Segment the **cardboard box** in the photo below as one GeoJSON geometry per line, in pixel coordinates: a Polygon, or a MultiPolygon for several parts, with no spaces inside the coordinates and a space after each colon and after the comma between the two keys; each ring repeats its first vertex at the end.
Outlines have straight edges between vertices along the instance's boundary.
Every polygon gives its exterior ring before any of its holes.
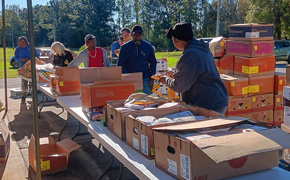
{"type": "Polygon", "coordinates": [[[262,57],[256,58],[252,58],[237,56],[235,56],[234,67],[234,73],[235,75],[239,75],[247,77],[261,76],[266,75],[274,75],[275,69],[275,56],[262,57]]]}
{"type": "Polygon", "coordinates": [[[274,110],[274,124],[275,126],[279,126],[279,125],[283,124],[284,116],[284,110],[274,110]]]}
{"type": "Polygon", "coordinates": [[[227,90],[229,96],[247,96],[248,94],[248,78],[240,76],[232,75],[220,74],[220,76],[227,90]]]}
{"type": "Polygon", "coordinates": [[[215,59],[215,64],[217,68],[218,74],[219,72],[219,59],[215,58],[214,61],[215,59]]]}
{"type": "Polygon", "coordinates": [[[256,95],[251,96],[251,100],[252,106],[251,104],[252,110],[252,112],[261,111],[269,110],[273,110],[274,108],[274,95],[271,93],[268,94],[256,95]]]}
{"type": "Polygon", "coordinates": [[[225,55],[226,53],[226,42],[223,37],[217,37],[213,38],[209,43],[209,46],[210,50],[212,53],[214,57],[221,57],[225,55]]]}
{"type": "Polygon", "coordinates": [[[273,117],[273,110],[268,110],[264,111],[252,112],[252,116],[251,120],[255,122],[265,122],[271,124],[275,123],[274,122],[273,117]]]}
{"type": "Polygon", "coordinates": [[[45,70],[36,70],[37,78],[37,82],[42,82],[40,83],[44,82],[48,82],[49,80],[49,75],[54,74],[51,72],[49,72],[45,70]]]}
{"type": "Polygon", "coordinates": [[[13,98],[21,98],[22,96],[21,89],[19,88],[14,88],[10,89],[10,97],[13,98]]]}
{"type": "Polygon", "coordinates": [[[143,92],[143,77],[141,72],[139,73],[128,73],[122,74],[122,81],[131,81],[135,82],[135,91],[136,93],[141,92],[143,92]]]}
{"type": "Polygon", "coordinates": [[[96,107],[105,106],[107,101],[125,100],[126,99],[133,93],[135,92],[135,82],[112,81],[99,81],[101,82],[89,83],[85,83],[81,84],[81,97],[83,111],[87,108],[91,108],[96,107]]]}
{"type": "Polygon", "coordinates": [[[167,59],[165,58],[161,59],[157,59],[156,71],[167,71],[167,59]]]}
{"type": "MultiPolygon", "coordinates": [[[[126,143],[134,149],[141,153],[144,156],[149,159],[155,158],[154,157],[155,153],[153,139],[152,129],[156,127],[160,127],[174,124],[172,123],[168,124],[164,124],[154,125],[149,126],[137,120],[136,119],[137,116],[145,115],[152,116],[156,117],[157,119],[169,114],[175,113],[187,110],[191,111],[194,115],[198,115],[205,116],[206,118],[219,116],[220,114],[216,112],[208,110],[198,107],[171,107],[173,108],[163,109],[159,109],[148,111],[141,111],[131,112],[130,115],[126,116],[126,143]]],[[[181,122],[179,123],[175,123],[178,124],[187,123],[185,122],[181,122]]]]}
{"type": "Polygon", "coordinates": [[[230,55],[226,55],[222,57],[219,61],[219,73],[222,74],[233,74],[234,64],[234,56],[230,55]]]}
{"type": "MultiPolygon", "coordinates": [[[[59,172],[67,170],[68,162],[69,153],[79,148],[81,146],[69,139],[67,139],[57,142],[54,141],[52,137],[47,137],[49,138],[41,138],[40,141],[40,147],[41,175],[53,174],[59,172]]],[[[29,164],[36,173],[36,166],[35,143],[35,139],[33,135],[32,135],[30,140],[28,149],[29,157],[29,164]]]]}
{"type": "Polygon", "coordinates": [[[283,88],[286,84],[286,74],[284,73],[275,72],[274,79],[274,93],[277,94],[283,94],[283,88]]]}
{"type": "Polygon", "coordinates": [[[285,106],[289,106],[290,108],[290,86],[284,86],[283,91],[283,105],[285,106]]]}
{"type": "Polygon", "coordinates": [[[258,41],[273,40],[273,24],[261,24],[253,23],[250,23],[246,24],[234,24],[229,26],[229,31],[230,31],[229,35],[229,39],[231,40],[250,41],[258,41]]]}
{"type": "Polygon", "coordinates": [[[277,110],[284,110],[283,99],[283,95],[275,95],[274,98],[275,96],[274,101],[274,109],[277,110]]]}
{"type": "Polygon", "coordinates": [[[273,56],[274,54],[274,41],[259,41],[253,42],[235,41],[227,41],[227,47],[226,52],[227,50],[227,55],[243,56],[248,57],[254,57],[273,56]]]}
{"type": "Polygon", "coordinates": [[[0,124],[0,163],[5,162],[7,160],[10,150],[10,135],[9,130],[7,126],[4,121],[1,121],[0,124]]]}
{"type": "Polygon", "coordinates": [[[286,86],[290,86],[290,65],[286,65],[286,86]]]}
{"type": "Polygon", "coordinates": [[[68,95],[75,95],[80,94],[80,77],[79,68],[77,67],[56,67],[55,75],[56,85],[56,91],[58,94],[63,96],[68,95]]]}
{"type": "Polygon", "coordinates": [[[290,163],[290,149],[285,149],[283,150],[282,159],[284,160],[288,163],[290,163]]]}
{"type": "Polygon", "coordinates": [[[56,89],[56,83],[55,76],[56,75],[52,74],[50,75],[49,76],[49,84],[51,91],[55,91],[56,89]]]}
{"type": "Polygon", "coordinates": [[[225,114],[227,116],[239,116],[240,114],[249,113],[250,113],[252,108],[250,107],[252,106],[251,99],[250,97],[229,97],[229,100],[227,110],[225,114]]]}
{"type": "Polygon", "coordinates": [[[248,95],[254,95],[261,94],[272,93],[274,88],[274,76],[272,75],[268,75],[266,76],[251,77],[250,76],[249,81],[248,95]]]}
{"type": "Polygon", "coordinates": [[[154,128],[154,139],[156,159],[155,160],[156,166],[165,172],[179,179],[188,179],[192,180],[199,179],[205,179],[209,180],[224,179],[245,174],[272,168],[277,166],[279,150],[289,147],[289,141],[284,137],[289,135],[279,129],[272,129],[255,132],[240,133],[190,141],[174,135],[180,132],[196,132],[200,129],[215,129],[228,127],[232,127],[241,123],[245,123],[245,120],[226,119],[220,119],[207,120],[194,123],[188,123],[181,125],[154,128]]]}

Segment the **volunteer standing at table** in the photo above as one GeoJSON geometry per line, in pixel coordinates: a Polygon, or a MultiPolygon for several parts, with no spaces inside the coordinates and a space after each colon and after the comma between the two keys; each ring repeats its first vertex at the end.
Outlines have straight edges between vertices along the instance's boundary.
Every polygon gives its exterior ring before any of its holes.
{"type": "MultiPolygon", "coordinates": [[[[18,39],[18,45],[16,48],[14,55],[14,59],[19,62],[19,68],[23,67],[25,63],[27,63],[30,59],[30,45],[27,38],[24,36],[20,36],[18,39]]],[[[27,89],[28,81],[23,79],[21,79],[21,97],[22,95],[21,102],[24,103],[27,95],[27,89]]],[[[39,58],[39,53],[34,48],[35,57],[38,58],[39,58]]]]}
{"type": "Polygon", "coordinates": [[[132,34],[133,40],[130,41],[122,45],[120,51],[119,57],[118,66],[122,66],[122,73],[129,73],[142,72],[143,74],[143,92],[150,95],[153,87],[154,80],[150,77],[155,74],[156,74],[156,66],[157,62],[155,56],[154,50],[151,44],[146,41],[142,40],[143,36],[143,30],[141,26],[137,25],[132,28],[132,34]]]}
{"type": "Polygon", "coordinates": [[[74,67],[78,66],[83,62],[85,67],[109,67],[110,65],[110,63],[105,50],[101,48],[96,46],[96,39],[94,35],[90,34],[89,34],[85,36],[85,43],[86,49],[85,49],[79,53],[76,57],[68,66],[70,67],[74,67]]]}
{"type": "Polygon", "coordinates": [[[65,47],[62,43],[56,41],[51,45],[51,49],[54,56],[53,57],[53,63],[51,63],[55,66],[64,67],[68,66],[68,65],[73,59],[73,57],[70,51],[67,49],[65,47]]]}
{"type": "Polygon", "coordinates": [[[218,73],[212,54],[209,49],[208,45],[202,40],[196,40],[193,36],[191,25],[187,23],[178,23],[170,28],[166,35],[168,39],[172,39],[174,46],[179,50],[183,51],[177,62],[176,66],[176,70],[173,76],[169,75],[160,78],[160,82],[167,85],[171,89],[181,94],[182,99],[186,104],[194,105],[208,109],[224,114],[227,108],[228,102],[228,97],[226,89],[218,73]]]}

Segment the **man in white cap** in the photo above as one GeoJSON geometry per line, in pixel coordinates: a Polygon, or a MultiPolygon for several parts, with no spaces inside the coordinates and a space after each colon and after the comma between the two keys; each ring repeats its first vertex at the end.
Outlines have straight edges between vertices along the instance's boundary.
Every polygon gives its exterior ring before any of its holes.
{"type": "Polygon", "coordinates": [[[96,39],[94,35],[90,34],[86,35],[84,40],[85,40],[86,49],[85,49],[79,53],[73,61],[67,66],[72,67],[78,66],[83,62],[85,67],[108,67],[110,66],[110,62],[108,58],[105,50],[101,48],[96,46],[96,39]]]}

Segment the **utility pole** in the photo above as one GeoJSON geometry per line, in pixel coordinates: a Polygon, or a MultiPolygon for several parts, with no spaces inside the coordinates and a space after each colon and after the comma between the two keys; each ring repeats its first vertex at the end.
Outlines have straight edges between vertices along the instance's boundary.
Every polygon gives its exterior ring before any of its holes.
{"type": "Polygon", "coordinates": [[[55,16],[55,2],[56,1],[52,0],[50,2],[52,8],[53,16],[53,31],[54,43],[56,40],[56,31],[55,16]]]}
{"type": "Polygon", "coordinates": [[[220,36],[219,35],[219,31],[220,21],[220,8],[221,0],[218,0],[217,16],[216,31],[216,37],[220,36]]]}

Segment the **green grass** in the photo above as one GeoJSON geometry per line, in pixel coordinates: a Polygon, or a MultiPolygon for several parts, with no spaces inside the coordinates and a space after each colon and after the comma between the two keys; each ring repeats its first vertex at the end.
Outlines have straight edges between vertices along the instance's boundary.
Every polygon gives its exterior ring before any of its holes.
{"type": "MultiPolygon", "coordinates": [[[[178,52],[159,52],[155,53],[157,59],[166,58],[168,63],[168,67],[175,67],[177,61],[181,53],[181,51],[176,51],[178,52]]],[[[17,76],[17,69],[13,69],[10,65],[9,61],[12,56],[14,56],[14,50],[11,48],[6,48],[6,64],[7,74],[7,78],[16,78],[17,76]]],[[[4,65],[3,48],[1,48],[0,53],[0,79],[3,79],[4,77],[4,65]]],[[[81,68],[83,65],[82,63],[81,68]]],[[[78,51],[75,52],[78,53],[78,51]]]]}
{"type": "MultiPolygon", "coordinates": [[[[7,78],[13,78],[17,77],[17,69],[13,69],[10,65],[9,61],[12,56],[14,56],[14,52],[15,48],[14,50],[11,48],[6,48],[6,64],[7,74],[7,78]]],[[[1,48],[0,53],[0,79],[3,79],[4,77],[4,61],[3,52],[3,48],[1,48]]]]}
{"type": "Polygon", "coordinates": [[[156,52],[155,55],[157,59],[166,58],[167,60],[167,66],[170,67],[175,67],[176,63],[177,62],[180,55],[181,55],[182,51],[177,51],[173,52],[156,52]]]}

